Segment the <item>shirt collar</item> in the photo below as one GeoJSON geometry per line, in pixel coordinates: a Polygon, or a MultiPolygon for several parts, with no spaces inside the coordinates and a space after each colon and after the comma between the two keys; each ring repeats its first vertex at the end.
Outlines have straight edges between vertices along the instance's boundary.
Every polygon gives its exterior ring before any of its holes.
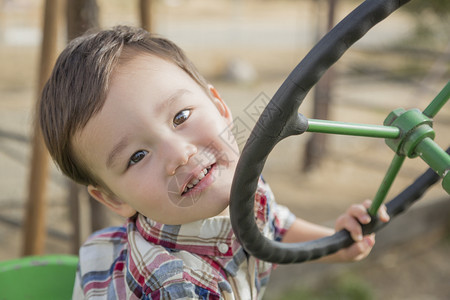
{"type": "Polygon", "coordinates": [[[165,225],[149,219],[139,213],[135,221],[137,230],[142,236],[146,240],[157,245],[174,250],[185,250],[200,255],[220,257],[230,257],[239,250],[240,246],[232,230],[230,218],[227,216],[218,216],[181,225],[165,225]]]}
{"type": "MultiPolygon", "coordinates": [[[[167,225],[151,220],[140,214],[135,218],[129,220],[136,224],[136,229],[145,240],[168,249],[179,250],[185,250],[200,255],[204,255],[219,258],[229,258],[235,255],[239,252],[244,252],[241,245],[237,240],[232,230],[231,221],[229,216],[217,216],[181,225],[167,225]]],[[[273,198],[270,189],[266,185],[262,178],[260,178],[255,196],[255,216],[258,227],[262,230],[268,218],[268,209],[267,202],[268,198],[273,198]]]]}

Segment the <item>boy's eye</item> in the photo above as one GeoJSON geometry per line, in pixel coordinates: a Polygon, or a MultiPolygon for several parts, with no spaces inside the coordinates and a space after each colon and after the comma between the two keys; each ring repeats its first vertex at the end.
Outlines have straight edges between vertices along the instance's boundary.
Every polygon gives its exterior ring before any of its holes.
{"type": "Polygon", "coordinates": [[[184,109],[176,114],[173,120],[173,124],[175,128],[176,127],[180,125],[184,122],[190,117],[191,111],[190,109],[184,109]]]}
{"type": "Polygon", "coordinates": [[[129,167],[137,163],[143,159],[148,153],[149,152],[144,150],[140,150],[136,152],[130,157],[130,159],[128,163],[128,167],[129,167]]]}

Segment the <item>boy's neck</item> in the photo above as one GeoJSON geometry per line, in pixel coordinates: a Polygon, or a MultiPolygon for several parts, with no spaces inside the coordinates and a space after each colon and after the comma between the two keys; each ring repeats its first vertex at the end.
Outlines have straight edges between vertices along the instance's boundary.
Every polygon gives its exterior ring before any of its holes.
{"type": "Polygon", "coordinates": [[[222,212],[217,215],[218,216],[230,216],[229,211],[229,206],[227,206],[222,212]]]}

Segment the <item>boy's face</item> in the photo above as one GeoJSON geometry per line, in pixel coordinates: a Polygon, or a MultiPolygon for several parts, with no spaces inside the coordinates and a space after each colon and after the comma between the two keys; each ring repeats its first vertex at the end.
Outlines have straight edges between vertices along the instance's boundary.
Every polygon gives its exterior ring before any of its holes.
{"type": "Polygon", "coordinates": [[[226,212],[229,202],[230,189],[238,157],[238,147],[231,133],[232,116],[227,106],[217,95],[212,99],[188,74],[172,63],[157,57],[148,55],[139,55],[118,66],[112,76],[105,104],[102,108],[73,139],[73,146],[76,153],[104,183],[111,191],[107,192],[100,187],[89,186],[88,190],[92,196],[119,214],[126,217],[133,215],[136,211],[156,221],[166,224],[182,224],[214,216],[226,212]]]}

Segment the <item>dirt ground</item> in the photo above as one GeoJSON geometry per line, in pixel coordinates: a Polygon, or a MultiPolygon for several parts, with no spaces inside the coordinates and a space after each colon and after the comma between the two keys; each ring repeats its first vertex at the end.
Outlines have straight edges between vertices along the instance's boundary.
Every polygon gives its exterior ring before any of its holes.
{"type": "MultiPolygon", "coordinates": [[[[234,119],[251,129],[256,121],[248,115],[249,110],[257,109],[257,104],[269,100],[286,77],[315,42],[317,18],[323,18],[323,11],[314,5],[314,1],[209,1],[193,0],[187,1],[168,0],[156,2],[155,30],[180,44],[198,67],[217,88],[232,110],[234,119]]],[[[27,194],[33,105],[37,94],[36,88],[42,1],[15,0],[0,2],[0,110],[0,260],[18,257],[21,253],[24,205],[27,194]]],[[[413,26],[405,14],[399,13],[380,24],[342,58],[337,65],[330,119],[341,121],[381,124],[388,113],[398,107],[423,109],[445,84],[449,77],[448,48],[440,46],[430,55],[384,51],[397,40],[412,30],[413,26]],[[419,65],[423,73],[413,76],[405,75],[406,70],[419,65]]],[[[286,205],[300,217],[323,224],[330,224],[349,205],[373,196],[391,160],[392,152],[380,139],[338,136],[328,136],[328,152],[322,164],[313,171],[307,174],[301,172],[305,144],[309,134],[282,141],[272,152],[266,164],[263,174],[271,186],[279,202],[286,205]]],[[[334,276],[351,273],[367,282],[374,290],[375,299],[450,299],[450,248],[449,231],[444,228],[434,228],[427,234],[384,248],[378,248],[366,261],[355,264],[330,266],[307,264],[281,267],[275,272],[266,299],[281,299],[280,293],[293,287],[321,285],[334,276]]],[[[52,166],[48,186],[48,210],[47,225],[50,233],[46,245],[46,253],[69,253],[72,231],[67,202],[67,182],[52,166]]],[[[104,27],[119,23],[137,24],[136,8],[119,0],[109,1],[99,1],[101,9],[101,22],[104,27]]],[[[392,197],[422,172],[427,166],[417,158],[406,162],[397,178],[388,198],[392,197]]],[[[436,140],[443,148],[448,146],[450,123],[450,108],[447,104],[435,119],[436,140]]],[[[425,205],[437,200],[450,199],[439,185],[429,190],[421,202],[425,205]]],[[[312,117],[311,94],[299,110],[308,117],[312,117]]],[[[348,13],[355,3],[346,1],[338,10],[338,19],[348,13]]],[[[60,46],[64,45],[64,33],[60,30],[60,46]]],[[[112,218],[111,224],[122,221],[112,218]]],[[[243,146],[245,139],[237,141],[243,146]]]]}

